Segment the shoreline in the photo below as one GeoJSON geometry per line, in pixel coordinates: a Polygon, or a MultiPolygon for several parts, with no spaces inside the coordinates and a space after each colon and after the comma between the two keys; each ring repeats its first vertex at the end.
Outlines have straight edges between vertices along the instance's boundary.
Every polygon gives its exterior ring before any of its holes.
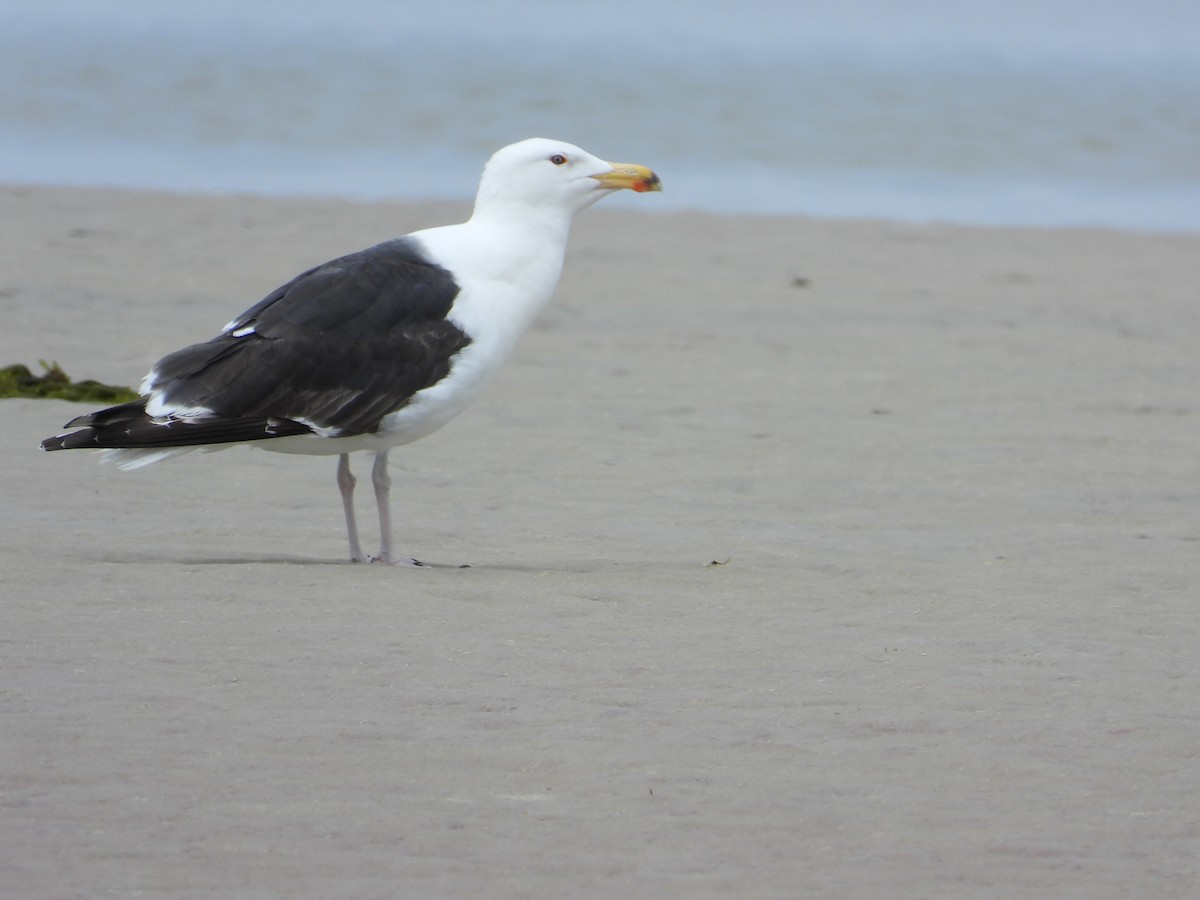
{"type": "MultiPolygon", "coordinates": [[[[1178,775],[1195,762],[1197,620],[1200,325],[1194,278],[1200,235],[637,212],[598,207],[578,217],[558,294],[484,398],[443,431],[392,454],[398,547],[435,566],[397,571],[346,564],[333,460],[229,449],[121,473],[82,453],[39,453],[36,443],[85,408],[57,401],[1,400],[4,678],[0,881],[21,897],[258,892],[293,897],[452,896],[956,898],[1004,893],[1064,897],[1185,896],[1194,884],[1197,787],[1178,775]]],[[[73,376],[134,385],[158,357],[214,331],[302,268],[413,229],[462,219],[468,206],[0,186],[0,365],[56,360],[73,376]]]]}
{"type": "MultiPolygon", "coordinates": [[[[1200,236],[1200,227],[1144,226],[1082,222],[1045,224],[999,221],[976,221],[946,217],[908,218],[879,215],[839,215],[789,211],[724,210],[701,207],[662,207],[661,202],[642,204],[643,198],[616,198],[616,204],[610,199],[597,208],[604,214],[649,215],[655,217],[694,216],[754,219],[779,219],[850,224],[871,224],[942,228],[961,228],[974,230],[1097,231],[1158,236],[1200,236]]],[[[33,182],[0,181],[0,195],[11,196],[26,190],[49,193],[58,192],[104,193],[152,196],[181,199],[238,201],[263,203],[336,205],[439,209],[470,209],[471,200],[440,197],[392,197],[376,198],[320,193],[258,193],[248,190],[172,190],[163,188],[33,182]]]]}

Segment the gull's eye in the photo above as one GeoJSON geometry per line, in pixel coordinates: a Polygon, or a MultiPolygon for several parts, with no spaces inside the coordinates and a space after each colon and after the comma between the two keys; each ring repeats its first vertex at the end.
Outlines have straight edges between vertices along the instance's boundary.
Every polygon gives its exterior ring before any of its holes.
{"type": "Polygon", "coordinates": [[[565,165],[568,161],[567,157],[562,154],[555,154],[548,159],[556,166],[560,166],[565,165]]]}

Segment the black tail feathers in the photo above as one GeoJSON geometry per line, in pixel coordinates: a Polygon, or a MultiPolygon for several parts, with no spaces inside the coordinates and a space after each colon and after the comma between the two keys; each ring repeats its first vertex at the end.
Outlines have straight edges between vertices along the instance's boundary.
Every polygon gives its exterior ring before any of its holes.
{"type": "Polygon", "coordinates": [[[147,413],[142,399],[78,417],[70,421],[65,427],[83,429],[45,439],[41,444],[42,449],[48,451],[68,449],[142,449],[191,446],[252,441],[313,433],[309,426],[289,419],[254,417],[181,419],[151,417],[147,413]]]}

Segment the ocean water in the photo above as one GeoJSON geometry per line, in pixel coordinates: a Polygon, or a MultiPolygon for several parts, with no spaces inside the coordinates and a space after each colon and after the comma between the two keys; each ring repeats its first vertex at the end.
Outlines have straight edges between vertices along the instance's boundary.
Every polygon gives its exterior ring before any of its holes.
{"type": "Polygon", "coordinates": [[[1190,0],[845,0],[841,2],[697,1],[606,5],[465,0],[436,6],[379,0],[315,4],[277,0],[213,0],[192,4],[144,0],[0,0],[0,181],[375,199],[470,198],[485,158],[498,146],[534,134],[571,140],[606,158],[650,164],[663,177],[667,192],[654,198],[611,198],[644,209],[688,209],[991,224],[1094,225],[1151,230],[1200,230],[1200,3],[1190,0]]]}

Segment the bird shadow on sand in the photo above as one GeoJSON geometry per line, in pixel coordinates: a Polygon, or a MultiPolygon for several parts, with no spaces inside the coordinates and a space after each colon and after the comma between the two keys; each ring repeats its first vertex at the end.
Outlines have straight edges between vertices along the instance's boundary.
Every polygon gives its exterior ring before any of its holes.
{"type": "Polygon", "coordinates": [[[544,572],[594,573],[611,569],[623,562],[607,559],[566,559],[550,561],[510,561],[486,563],[456,563],[423,561],[417,566],[391,566],[354,563],[345,558],[324,558],[293,556],[249,555],[241,557],[231,556],[184,556],[172,557],[147,554],[114,554],[94,557],[95,561],[105,563],[143,565],[225,566],[250,565],[273,565],[307,567],[326,567],[331,566],[383,571],[395,570],[400,571],[428,570],[485,572],[490,571],[534,574],[544,572]]]}
{"type": "Polygon", "coordinates": [[[292,556],[275,556],[265,555],[240,557],[226,556],[204,557],[200,556],[174,557],[130,554],[110,554],[95,558],[98,562],[131,564],[196,565],[281,565],[322,567],[333,566],[382,570],[442,569],[449,570],[469,568],[471,566],[422,561],[418,566],[357,564],[346,558],[323,558],[292,556]]]}

